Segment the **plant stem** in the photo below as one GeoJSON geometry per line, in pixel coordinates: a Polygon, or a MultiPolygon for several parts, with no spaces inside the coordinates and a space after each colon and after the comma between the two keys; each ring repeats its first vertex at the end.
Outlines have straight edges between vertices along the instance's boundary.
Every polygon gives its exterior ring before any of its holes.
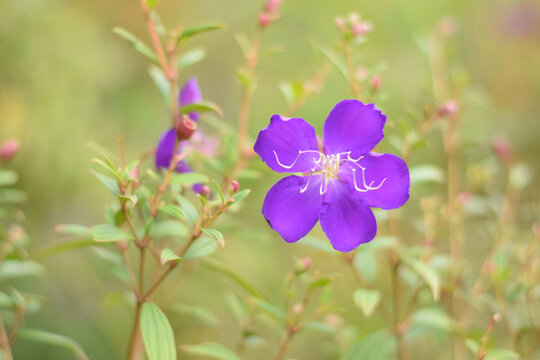
{"type": "Polygon", "coordinates": [[[246,59],[247,73],[246,75],[250,82],[250,84],[244,87],[244,90],[242,94],[239,117],[239,125],[238,150],[242,158],[247,154],[247,145],[249,125],[249,114],[251,102],[251,98],[253,93],[253,83],[259,55],[260,41],[261,30],[259,28],[255,33],[252,40],[252,47],[246,59]]]}
{"type": "Polygon", "coordinates": [[[135,317],[134,322],[131,333],[128,350],[127,357],[128,360],[136,360],[138,357],[138,353],[137,349],[140,345],[140,319],[142,307],[144,303],[143,299],[138,299],[135,311],[135,317]]]}
{"type": "Polygon", "coordinates": [[[354,74],[354,65],[352,57],[352,50],[351,45],[349,41],[344,41],[343,45],[346,63],[347,67],[347,71],[352,93],[356,99],[360,99],[361,95],[361,90],[359,84],[355,81],[354,74]]]}
{"type": "Polygon", "coordinates": [[[159,61],[167,78],[170,78],[170,71],[168,62],[158,33],[152,19],[149,8],[147,6],[145,0],[140,0],[140,4],[145,17],[147,23],[147,27],[155,50],[159,61]]]}
{"type": "Polygon", "coordinates": [[[400,321],[400,311],[399,307],[401,298],[401,293],[399,283],[399,272],[400,262],[397,255],[393,250],[391,254],[392,268],[392,283],[393,305],[393,326],[397,344],[397,350],[396,354],[398,360],[406,360],[407,358],[403,341],[402,331],[400,321]]]}
{"type": "Polygon", "coordinates": [[[4,352],[5,360],[13,360],[9,339],[6,332],[3,320],[1,314],[0,315],[0,346],[3,350],[4,352]]]}

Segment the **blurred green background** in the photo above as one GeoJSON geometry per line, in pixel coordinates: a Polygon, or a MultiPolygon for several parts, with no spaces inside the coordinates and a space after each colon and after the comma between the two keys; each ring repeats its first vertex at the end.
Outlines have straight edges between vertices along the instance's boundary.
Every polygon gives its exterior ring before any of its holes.
{"type": "MultiPolygon", "coordinates": [[[[96,154],[88,145],[91,141],[115,150],[119,136],[124,136],[130,158],[152,148],[169,123],[166,107],[147,73],[148,61],[112,32],[114,26],[123,26],[144,40],[149,40],[138,1],[74,0],[1,0],[0,5],[0,141],[13,137],[21,140],[21,151],[12,165],[21,175],[20,187],[28,193],[25,224],[31,236],[34,251],[62,241],[52,228],[61,222],[91,225],[103,222],[103,204],[111,201],[109,193],[89,174],[90,160],[96,154]]],[[[431,101],[429,64],[418,45],[445,15],[453,17],[459,30],[450,41],[450,55],[455,75],[463,78],[461,135],[464,142],[475,143],[489,154],[492,136],[503,133],[515,148],[516,157],[532,166],[538,175],[540,144],[540,11],[538,3],[491,0],[464,1],[381,0],[369,1],[283,0],[282,19],[263,34],[263,47],[282,46],[284,51],[263,60],[259,69],[260,77],[252,108],[250,132],[253,139],[274,113],[284,112],[287,106],[277,87],[281,80],[308,79],[324,60],[313,44],[333,45],[338,40],[333,18],[355,11],[375,25],[368,42],[361,46],[362,64],[368,68],[380,65],[383,96],[377,105],[389,116],[388,134],[394,133],[396,121],[410,119],[409,113],[421,113],[423,106],[431,101]]],[[[66,334],[79,341],[91,359],[114,359],[123,357],[133,310],[118,300],[120,287],[89,251],[81,250],[46,259],[47,276],[40,282],[27,285],[49,298],[42,312],[27,317],[27,326],[66,334]]],[[[223,120],[236,125],[240,93],[234,70],[244,61],[233,34],[253,31],[263,1],[163,0],[158,9],[166,25],[191,25],[210,20],[226,24],[226,29],[197,37],[190,45],[208,49],[207,59],[183,71],[181,82],[194,75],[199,78],[204,98],[220,104],[225,114],[223,120]]],[[[250,224],[242,233],[229,233],[227,247],[216,255],[247,275],[279,302],[283,276],[296,258],[312,252],[301,245],[286,245],[267,226],[259,211],[265,192],[278,177],[268,174],[262,181],[243,181],[240,186],[254,190],[236,221],[250,224]],[[249,236],[249,228],[263,230],[267,236],[249,236]]],[[[194,272],[176,296],[177,301],[205,306],[217,314],[222,326],[214,328],[175,317],[170,318],[179,343],[191,343],[210,339],[234,346],[238,330],[229,309],[218,299],[230,284],[203,270],[194,272]]],[[[311,99],[298,113],[320,131],[327,113],[340,100],[351,96],[346,83],[333,71],[322,92],[311,99]]],[[[352,276],[340,262],[314,257],[317,270],[339,274],[335,294],[349,321],[360,323],[364,320],[350,299],[352,276]]],[[[330,359],[326,335],[301,335],[290,350],[302,359],[330,359]],[[322,350],[314,352],[302,347],[315,340],[322,350]]],[[[15,354],[25,359],[71,359],[63,350],[22,343],[15,345],[15,354]]],[[[445,158],[435,136],[430,145],[411,160],[415,163],[441,163],[445,158]]],[[[419,193],[414,191],[406,209],[417,212],[419,193]]],[[[521,214],[524,224],[538,217],[537,209],[521,214]]],[[[538,201],[538,179],[526,197],[538,201]]],[[[252,358],[266,358],[264,348],[252,358]]],[[[397,151],[383,142],[382,151],[397,151]]],[[[377,327],[377,319],[365,326],[377,327]]],[[[181,280],[177,274],[169,283],[181,280]]]]}

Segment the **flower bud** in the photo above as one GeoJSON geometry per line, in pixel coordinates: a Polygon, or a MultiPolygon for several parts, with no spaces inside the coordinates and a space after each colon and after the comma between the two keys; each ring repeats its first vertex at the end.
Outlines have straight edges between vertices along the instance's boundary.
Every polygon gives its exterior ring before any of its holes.
{"type": "Polygon", "coordinates": [[[197,126],[196,122],[192,120],[191,120],[189,116],[184,115],[181,120],[177,123],[176,128],[176,133],[179,140],[186,140],[190,138],[196,130],[197,126]]]}
{"type": "Polygon", "coordinates": [[[307,271],[308,271],[311,266],[311,260],[309,257],[305,257],[303,258],[302,258],[295,263],[294,270],[295,275],[299,275],[307,271]]]}
{"type": "Polygon", "coordinates": [[[278,11],[281,4],[281,0],[268,0],[265,6],[265,11],[269,13],[274,13],[278,11]]]}
{"type": "Polygon", "coordinates": [[[344,325],[344,321],[342,317],[336,313],[330,313],[325,317],[324,322],[330,327],[336,330],[340,328],[344,325]]]}
{"type": "Polygon", "coordinates": [[[458,112],[459,108],[458,103],[452,100],[448,100],[450,101],[447,101],[438,109],[437,114],[440,117],[449,117],[454,115],[458,112]]]}
{"type": "Polygon", "coordinates": [[[229,191],[232,193],[237,193],[239,190],[239,184],[236,180],[232,180],[231,183],[229,191]]]}
{"type": "Polygon", "coordinates": [[[499,158],[504,164],[509,165],[513,162],[513,153],[512,148],[510,144],[507,139],[501,136],[493,139],[492,144],[493,149],[499,158]]]}
{"type": "Polygon", "coordinates": [[[336,17],[334,21],[339,31],[343,32],[345,31],[345,21],[340,17],[336,17]]]}
{"type": "Polygon", "coordinates": [[[371,78],[370,84],[373,92],[375,92],[380,89],[381,85],[381,81],[379,76],[376,75],[371,78]]]}
{"type": "Polygon", "coordinates": [[[267,27],[271,22],[270,16],[265,12],[261,13],[260,12],[258,19],[258,25],[263,28],[267,27]]]}
{"type": "Polygon", "coordinates": [[[130,172],[128,177],[132,179],[132,191],[133,191],[138,187],[139,183],[139,166],[135,166],[130,172]]]}
{"type": "Polygon", "coordinates": [[[206,186],[206,185],[202,187],[200,191],[200,195],[204,197],[205,198],[209,198],[210,194],[210,190],[208,186],[206,186]]]}
{"type": "Polygon", "coordinates": [[[366,22],[359,22],[352,25],[351,32],[355,37],[360,37],[365,35],[370,32],[372,29],[372,25],[366,22]]]}
{"type": "Polygon", "coordinates": [[[6,163],[12,160],[14,156],[18,153],[19,147],[19,142],[15,139],[11,139],[6,141],[0,145],[0,162],[5,163],[6,163]]]}
{"type": "Polygon", "coordinates": [[[293,313],[297,315],[303,314],[304,308],[303,304],[299,303],[295,305],[294,305],[293,309],[293,313]]]}

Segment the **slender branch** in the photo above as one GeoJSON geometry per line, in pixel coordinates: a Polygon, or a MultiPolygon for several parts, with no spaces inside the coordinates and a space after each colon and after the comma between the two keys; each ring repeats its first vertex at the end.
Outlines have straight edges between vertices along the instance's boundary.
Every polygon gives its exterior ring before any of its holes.
{"type": "Polygon", "coordinates": [[[137,300],[137,303],[135,311],[135,317],[134,322],[131,333],[130,338],[127,357],[128,360],[136,360],[138,356],[137,346],[141,346],[139,344],[140,334],[139,336],[140,330],[140,319],[143,302],[145,301],[137,300]]]}
{"type": "Polygon", "coordinates": [[[485,358],[486,352],[486,348],[489,337],[495,325],[500,319],[500,315],[496,313],[492,316],[492,317],[488,324],[486,329],[481,339],[481,342],[480,347],[478,351],[476,359],[478,360],[482,360],[485,358]]]}
{"type": "Polygon", "coordinates": [[[290,105],[286,111],[287,116],[291,116],[296,113],[299,108],[315,93],[320,90],[330,71],[331,67],[331,63],[327,60],[317,71],[314,75],[312,79],[308,81],[305,87],[305,90],[301,96],[297,100],[290,104],[290,105]]]}
{"type": "Polygon", "coordinates": [[[347,71],[352,93],[356,99],[360,99],[361,95],[361,90],[359,84],[355,81],[354,74],[354,65],[352,57],[352,50],[350,42],[346,41],[343,42],[343,46],[345,57],[347,67],[347,71]]]}
{"type": "Polygon", "coordinates": [[[13,360],[9,339],[6,332],[3,320],[1,314],[0,315],[0,347],[3,349],[5,360],[13,360]]]}
{"type": "Polygon", "coordinates": [[[399,272],[400,262],[396,254],[392,251],[391,255],[392,267],[392,277],[393,311],[393,324],[397,345],[397,360],[406,360],[407,358],[403,341],[403,332],[401,328],[400,317],[400,311],[399,307],[401,298],[401,293],[399,283],[399,272]]]}
{"type": "Polygon", "coordinates": [[[160,38],[155,25],[152,19],[150,11],[145,2],[145,0],[140,0],[140,4],[145,17],[147,23],[147,27],[155,50],[159,61],[167,78],[171,77],[170,76],[170,71],[169,64],[166,57],[160,38]]]}

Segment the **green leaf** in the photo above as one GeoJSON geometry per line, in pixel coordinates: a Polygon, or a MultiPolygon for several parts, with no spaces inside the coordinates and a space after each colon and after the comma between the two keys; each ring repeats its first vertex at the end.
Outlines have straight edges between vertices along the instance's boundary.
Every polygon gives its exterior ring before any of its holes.
{"type": "Polygon", "coordinates": [[[120,195],[120,188],[119,190],[118,184],[116,180],[112,178],[99,173],[95,171],[91,171],[107,188],[113,195],[118,196],[120,195]]]}
{"type": "Polygon", "coordinates": [[[193,225],[198,221],[199,215],[198,211],[197,210],[193,205],[193,204],[186,199],[186,198],[181,195],[177,195],[177,200],[180,205],[180,206],[183,211],[188,222],[192,225],[193,225]]]}
{"type": "MultiPolygon", "coordinates": [[[[35,253],[33,257],[40,260],[54,255],[60,254],[60,253],[77,249],[89,247],[98,245],[94,240],[90,239],[81,239],[83,240],[65,242],[46,248],[35,253]]],[[[87,236],[91,236],[88,233],[87,236]]]]}
{"type": "Polygon", "coordinates": [[[430,308],[424,308],[417,311],[411,316],[411,321],[414,326],[427,328],[431,330],[436,330],[446,332],[451,332],[454,327],[454,323],[451,317],[445,312],[441,309],[436,307],[432,307],[430,308]]]}
{"type": "Polygon", "coordinates": [[[220,24],[214,23],[207,23],[205,24],[200,24],[183,30],[181,34],[178,39],[179,42],[184,41],[188,39],[193,36],[200,34],[204,32],[213,31],[213,30],[222,29],[224,26],[220,24]]]}
{"type": "Polygon", "coordinates": [[[160,261],[162,265],[166,264],[167,262],[174,261],[180,261],[182,258],[176,254],[170,249],[168,248],[166,248],[161,251],[160,261]]]}
{"type": "Polygon", "coordinates": [[[179,70],[194,64],[201,61],[202,60],[206,57],[206,50],[201,48],[197,48],[190,50],[183,53],[183,54],[179,59],[177,63],[177,67],[179,70]]]}
{"type": "Polygon", "coordinates": [[[220,322],[216,316],[210,311],[205,308],[198,306],[189,305],[180,303],[175,303],[168,307],[168,310],[175,312],[181,315],[186,315],[195,318],[200,321],[208,325],[216,326],[220,324],[220,322]]]}
{"type": "Polygon", "coordinates": [[[240,360],[240,358],[232,351],[223,345],[221,344],[210,342],[205,342],[200,344],[194,345],[185,345],[180,348],[185,351],[192,354],[199,355],[204,355],[210,357],[214,359],[225,360],[240,360]]]}
{"type": "Polygon", "coordinates": [[[244,189],[246,190],[242,190],[236,193],[232,196],[233,199],[235,204],[241,201],[248,196],[251,192],[251,190],[249,189],[244,189]]]}
{"type": "Polygon", "coordinates": [[[45,272],[44,267],[40,264],[36,262],[32,261],[6,260],[1,263],[0,269],[0,280],[6,280],[29,276],[35,277],[42,276],[45,272]]]}
{"type": "Polygon", "coordinates": [[[322,53],[338,71],[348,83],[349,77],[347,69],[345,64],[344,63],[335,52],[325,47],[320,46],[320,50],[322,53]]]}
{"type": "Polygon", "coordinates": [[[465,343],[466,347],[470,350],[472,354],[476,356],[478,353],[480,349],[480,344],[476,341],[473,339],[469,339],[471,338],[467,339],[466,338],[465,343]]]}
{"type": "Polygon", "coordinates": [[[377,268],[374,253],[371,249],[362,249],[357,251],[353,259],[353,264],[356,270],[360,273],[364,280],[369,283],[373,283],[375,276],[377,268]]]}
{"type": "Polygon", "coordinates": [[[238,43],[241,50],[243,54],[246,59],[248,57],[252,47],[252,45],[251,41],[248,36],[244,33],[238,33],[234,35],[235,39],[238,43]]]}
{"type": "Polygon", "coordinates": [[[4,189],[0,189],[0,202],[4,203],[15,204],[19,204],[24,202],[27,200],[27,196],[25,192],[21,190],[17,189],[7,188],[2,188],[4,189]]]}
{"type": "Polygon", "coordinates": [[[115,168],[111,161],[103,155],[106,160],[107,161],[104,161],[100,159],[94,158],[96,159],[92,159],[92,163],[93,162],[100,165],[101,166],[117,179],[117,181],[122,181],[122,177],[121,176],[115,168]]]}
{"type": "Polygon", "coordinates": [[[72,353],[77,359],[82,360],[87,360],[89,359],[79,344],[74,340],[68,337],[45,331],[41,330],[22,328],[17,333],[17,339],[23,340],[32,341],[60,347],[64,348],[72,353]]]}
{"type": "Polygon", "coordinates": [[[486,352],[484,359],[485,360],[519,360],[520,358],[519,354],[513,351],[504,349],[491,349],[486,352]]]}
{"type": "Polygon", "coordinates": [[[360,308],[366,317],[369,317],[373,313],[380,301],[381,295],[379,291],[375,289],[357,289],[354,293],[354,301],[356,305],[360,308]]]}
{"type": "Polygon", "coordinates": [[[226,276],[237,283],[239,285],[251,295],[257,298],[265,298],[265,296],[258,290],[256,286],[242,275],[237,272],[226,265],[214,259],[209,258],[205,258],[203,264],[213,270],[218,274],[226,276]]]}
{"type": "Polygon", "coordinates": [[[203,232],[218,243],[222,248],[225,246],[225,243],[223,235],[220,231],[213,229],[201,228],[202,233],[203,232]]]}
{"type": "Polygon", "coordinates": [[[410,168],[410,179],[412,184],[420,184],[430,182],[443,183],[445,180],[445,174],[443,170],[436,166],[432,165],[421,165],[410,168]]]}
{"type": "Polygon", "coordinates": [[[164,99],[166,104],[170,105],[170,83],[159,66],[152,66],[147,70],[152,80],[164,99]]]}
{"type": "Polygon", "coordinates": [[[358,360],[362,359],[371,360],[386,360],[390,358],[389,354],[395,350],[395,343],[394,338],[388,331],[380,331],[368,335],[355,344],[349,351],[342,356],[339,360],[358,360]]]}
{"type": "Polygon", "coordinates": [[[76,235],[83,236],[87,236],[89,233],[89,228],[85,226],[80,225],[68,224],[60,224],[60,225],[55,226],[54,231],[59,233],[76,235]]]}
{"type": "Polygon", "coordinates": [[[176,360],[176,349],[173,332],[170,324],[164,313],[153,303],[145,303],[142,308],[140,323],[141,327],[141,331],[146,351],[149,360],[176,360]]]}
{"type": "Polygon", "coordinates": [[[402,254],[401,259],[402,257],[403,262],[412,268],[412,270],[422,277],[431,288],[434,300],[438,300],[440,295],[440,280],[439,276],[435,270],[431,267],[420,261],[410,257],[402,254]]]}
{"type": "Polygon", "coordinates": [[[201,237],[194,242],[185,253],[183,258],[186,259],[196,258],[208,255],[212,253],[216,250],[218,246],[217,242],[212,239],[208,237],[201,237]]]}
{"type": "Polygon", "coordinates": [[[101,224],[94,227],[90,229],[90,233],[96,242],[113,242],[125,240],[130,240],[134,239],[132,235],[112,225],[108,224],[101,224]]]}
{"type": "Polygon", "coordinates": [[[145,2],[148,8],[151,9],[158,5],[160,2],[160,0],[145,0],[145,2]]]}
{"type": "Polygon", "coordinates": [[[179,184],[187,186],[190,186],[199,183],[204,183],[209,181],[209,177],[207,175],[199,173],[191,172],[186,172],[188,173],[178,174],[174,174],[172,175],[170,180],[170,184],[179,184]]]}
{"type": "Polygon", "coordinates": [[[323,241],[313,237],[309,236],[304,238],[299,242],[302,246],[303,245],[319,250],[320,250],[332,255],[336,254],[336,252],[328,242],[329,241],[323,241]]]}
{"type": "Polygon", "coordinates": [[[135,207],[138,201],[138,197],[135,195],[119,195],[118,198],[123,202],[127,202],[130,207],[135,207]]]}
{"type": "Polygon", "coordinates": [[[255,301],[260,308],[266,313],[279,322],[285,321],[286,320],[286,316],[285,312],[278,307],[272,304],[271,304],[265,300],[260,298],[255,298],[255,301]]]}
{"type": "Polygon", "coordinates": [[[151,232],[153,237],[157,238],[170,236],[179,238],[186,237],[189,233],[189,231],[185,225],[175,220],[167,220],[154,224],[151,232]]]}
{"type": "Polygon", "coordinates": [[[215,186],[220,197],[222,205],[223,204],[225,204],[225,198],[222,190],[218,182],[214,179],[211,180],[211,181],[214,185],[215,186]]]}
{"type": "Polygon", "coordinates": [[[12,170],[3,170],[1,171],[0,172],[0,186],[7,186],[15,184],[18,180],[18,173],[12,170]]]}
{"type": "Polygon", "coordinates": [[[223,111],[222,110],[217,104],[207,101],[200,101],[202,102],[187,104],[189,105],[182,106],[181,110],[181,114],[188,114],[192,112],[214,112],[221,116],[223,115],[223,111]]]}
{"type": "Polygon", "coordinates": [[[322,277],[320,278],[312,279],[308,285],[308,289],[313,289],[319,287],[323,287],[331,283],[331,278],[326,277],[322,277]]]}
{"type": "Polygon", "coordinates": [[[289,82],[283,82],[279,84],[279,89],[285,98],[288,105],[290,105],[299,99],[300,99],[304,92],[304,86],[302,82],[298,81],[291,81],[289,82]]]}
{"type": "Polygon", "coordinates": [[[173,204],[166,204],[164,205],[159,207],[158,210],[162,212],[172,216],[179,219],[183,220],[187,219],[184,213],[180,207],[173,204]]]}
{"type": "Polygon", "coordinates": [[[126,29],[119,27],[115,27],[113,30],[114,33],[120,36],[131,43],[137,51],[149,58],[157,64],[159,64],[159,61],[156,55],[147,45],[126,29]]]}

